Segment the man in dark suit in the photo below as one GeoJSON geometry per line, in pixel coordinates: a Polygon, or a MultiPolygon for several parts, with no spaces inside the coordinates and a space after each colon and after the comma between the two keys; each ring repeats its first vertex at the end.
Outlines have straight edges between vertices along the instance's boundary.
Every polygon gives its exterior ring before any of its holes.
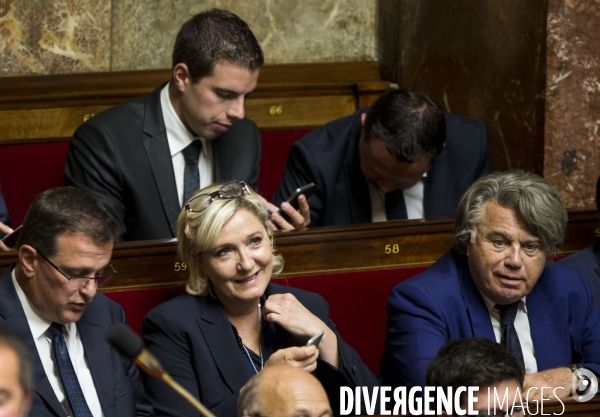
{"type": "Polygon", "coordinates": [[[320,187],[310,201],[310,226],[322,226],[348,224],[397,219],[453,216],[459,199],[471,183],[481,176],[493,171],[488,134],[484,123],[443,112],[426,94],[401,90],[388,90],[368,109],[362,109],[349,116],[331,122],[315,130],[292,145],[281,184],[272,201],[278,205],[292,194],[295,189],[312,181],[320,187]]]}
{"type": "Polygon", "coordinates": [[[426,366],[446,342],[464,338],[483,337],[502,344],[514,354],[525,370],[524,392],[535,386],[528,398],[571,396],[573,376],[600,372],[600,314],[594,306],[588,282],[579,270],[556,265],[546,266],[547,256],[563,243],[568,216],[557,192],[548,182],[534,174],[517,171],[491,173],[472,185],[460,201],[455,222],[455,247],[424,272],[396,286],[388,299],[388,328],[381,371],[385,383],[393,385],[424,386],[426,366]],[[539,387],[552,387],[542,391],[539,387]]]}
{"type": "MultiPolygon", "coordinates": [[[[90,191],[118,220],[120,234],[126,241],[169,238],[175,237],[175,223],[182,207],[196,190],[217,181],[242,180],[257,189],[261,151],[261,137],[256,124],[244,117],[244,102],[255,89],[263,56],[260,46],[246,23],[237,16],[228,12],[215,9],[196,14],[183,25],[174,43],[172,80],[147,95],[124,103],[94,116],[77,129],[71,142],[65,165],[65,183],[90,191]]],[[[308,221],[294,210],[290,210],[293,219],[303,228],[308,221]]],[[[284,229],[293,228],[278,216],[274,220],[284,229]]]]}
{"type": "MultiPolygon", "coordinates": [[[[561,260],[558,263],[565,266],[580,268],[585,273],[590,285],[596,306],[600,309],[600,241],[597,241],[595,244],[591,245],[584,249],[561,260]]],[[[600,178],[599,176],[596,186],[596,205],[600,213],[600,178]]]]}
{"type": "Polygon", "coordinates": [[[33,360],[35,382],[31,416],[152,416],[152,409],[145,397],[137,368],[130,360],[122,358],[105,340],[105,334],[113,324],[126,322],[123,309],[103,295],[96,292],[97,286],[113,277],[115,273],[109,263],[114,242],[117,237],[117,224],[106,209],[87,192],[71,187],[59,187],[47,191],[37,196],[27,213],[17,245],[18,262],[7,269],[0,277],[0,325],[10,328],[29,350],[33,360]]]}

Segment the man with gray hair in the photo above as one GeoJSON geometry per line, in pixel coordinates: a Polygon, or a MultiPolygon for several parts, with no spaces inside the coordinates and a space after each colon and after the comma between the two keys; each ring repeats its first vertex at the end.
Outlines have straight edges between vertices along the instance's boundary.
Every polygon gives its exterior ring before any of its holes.
{"type": "Polygon", "coordinates": [[[33,392],[32,387],[33,382],[32,367],[30,356],[27,350],[21,342],[6,328],[0,326],[0,416],[7,417],[22,417],[26,416],[31,405],[33,392]]]}
{"type": "Polygon", "coordinates": [[[301,415],[307,417],[332,417],[332,413],[326,392],[318,379],[305,370],[287,365],[280,365],[266,368],[250,379],[242,389],[238,401],[238,417],[256,417],[267,416],[290,417],[301,415]]]}
{"type": "Polygon", "coordinates": [[[547,259],[563,242],[568,216],[559,195],[552,185],[537,175],[516,170],[489,174],[472,185],[460,201],[455,222],[455,246],[426,271],[396,286],[388,301],[388,329],[381,371],[385,382],[392,385],[425,386],[425,367],[447,341],[465,338],[482,337],[501,343],[514,354],[525,370],[524,392],[535,386],[529,393],[529,400],[536,398],[566,397],[572,394],[573,377],[600,372],[600,314],[594,306],[589,284],[581,271],[557,265],[547,265],[547,259]]]}

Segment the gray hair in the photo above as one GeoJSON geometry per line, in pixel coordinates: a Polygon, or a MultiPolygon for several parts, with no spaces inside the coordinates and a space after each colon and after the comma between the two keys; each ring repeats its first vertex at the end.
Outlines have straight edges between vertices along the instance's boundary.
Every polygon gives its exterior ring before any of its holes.
{"type": "MultiPolygon", "coordinates": [[[[212,249],[216,246],[221,230],[227,221],[240,209],[244,209],[253,214],[261,223],[267,232],[273,255],[273,267],[272,276],[277,276],[283,269],[283,257],[275,252],[273,232],[270,226],[270,218],[266,208],[259,195],[248,187],[240,197],[229,199],[216,198],[208,207],[198,213],[182,209],[177,222],[178,252],[179,258],[186,263],[190,274],[186,288],[188,294],[202,296],[211,295],[217,297],[213,294],[211,281],[200,266],[199,260],[202,253],[212,249]]],[[[210,198],[208,194],[218,190],[225,182],[220,182],[195,192],[194,197],[203,195],[207,203],[210,198]]]]}
{"type": "Polygon", "coordinates": [[[502,207],[513,210],[525,223],[531,232],[540,239],[542,244],[548,253],[554,253],[563,243],[568,217],[565,207],[556,189],[546,180],[535,174],[519,170],[511,170],[504,172],[495,172],[481,178],[470,186],[460,201],[457,210],[455,221],[455,236],[454,247],[459,253],[464,254],[469,243],[473,241],[477,226],[481,220],[485,204],[489,201],[493,201],[502,207]]]}

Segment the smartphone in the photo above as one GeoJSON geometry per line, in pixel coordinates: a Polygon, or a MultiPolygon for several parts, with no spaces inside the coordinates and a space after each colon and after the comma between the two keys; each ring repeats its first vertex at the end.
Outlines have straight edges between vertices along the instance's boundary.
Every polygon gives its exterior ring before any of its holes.
{"type": "Polygon", "coordinates": [[[18,237],[20,233],[22,226],[22,225],[14,229],[12,233],[6,235],[2,240],[3,243],[10,248],[12,248],[16,245],[18,237]]]}
{"type": "MultiPolygon", "coordinates": [[[[313,194],[314,195],[319,188],[317,185],[312,182],[302,186],[296,189],[292,194],[286,201],[288,203],[295,209],[298,210],[299,206],[298,197],[303,194],[306,198],[307,202],[313,194]]],[[[280,210],[280,215],[282,215],[287,221],[291,223],[293,222],[286,213],[280,210]]]]}
{"type": "Polygon", "coordinates": [[[306,346],[309,346],[313,345],[317,348],[324,334],[324,331],[321,331],[307,341],[306,346]]]}

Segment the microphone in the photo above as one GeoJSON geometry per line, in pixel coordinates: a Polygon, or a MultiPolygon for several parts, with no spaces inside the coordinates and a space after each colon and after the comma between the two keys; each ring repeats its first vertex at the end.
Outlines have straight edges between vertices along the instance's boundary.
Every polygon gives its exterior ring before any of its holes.
{"type": "Polygon", "coordinates": [[[215,417],[214,414],[195,398],[183,387],[175,381],[172,378],[164,369],[158,360],[144,345],[140,336],[135,333],[126,325],[121,323],[117,323],[110,328],[106,335],[106,340],[122,355],[133,360],[143,371],[152,376],[161,380],[183,398],[200,413],[207,417],[215,417]]]}

